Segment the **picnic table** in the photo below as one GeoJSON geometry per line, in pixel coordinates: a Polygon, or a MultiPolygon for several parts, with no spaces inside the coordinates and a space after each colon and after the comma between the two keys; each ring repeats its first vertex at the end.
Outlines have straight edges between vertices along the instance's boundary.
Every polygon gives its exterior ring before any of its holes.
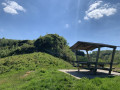
{"type": "MultiPolygon", "coordinates": [[[[86,61],[73,61],[73,65],[75,66],[75,62],[77,64],[76,67],[78,67],[78,71],[80,71],[80,68],[87,69],[91,71],[94,71],[95,70],[95,66],[96,62],[90,61],[92,62],[86,61]]],[[[104,66],[106,65],[110,65],[110,63],[108,62],[98,62],[97,65],[97,69],[108,70],[109,72],[110,68],[104,66]]],[[[114,63],[112,64],[116,64],[118,63],[114,63]]],[[[114,69],[113,67],[112,69],[114,69]]]]}

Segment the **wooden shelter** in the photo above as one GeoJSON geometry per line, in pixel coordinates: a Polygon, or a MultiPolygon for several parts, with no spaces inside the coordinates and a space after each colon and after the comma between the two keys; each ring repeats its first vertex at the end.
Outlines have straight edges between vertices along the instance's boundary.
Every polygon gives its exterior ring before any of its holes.
{"type": "Polygon", "coordinates": [[[87,42],[79,41],[76,43],[71,47],[70,48],[75,51],[80,50],[86,50],[87,54],[88,60],[89,61],[85,62],[76,61],[78,65],[78,72],[79,70],[79,64],[85,64],[89,67],[86,69],[88,69],[92,70],[96,75],[97,69],[102,69],[109,70],[109,74],[111,74],[113,62],[116,48],[118,46],[104,44],[98,43],[87,42]],[[111,61],[110,63],[102,63],[98,62],[99,58],[100,50],[101,47],[106,47],[113,48],[113,51],[111,61]],[[96,60],[97,61],[93,62],[90,61],[88,51],[91,51],[95,49],[98,48],[98,50],[96,60]],[[108,68],[107,69],[102,67],[103,68],[98,67],[98,65],[99,65],[103,66],[104,64],[108,64],[111,66],[108,68]],[[94,67],[91,67],[91,64],[94,64],[94,67]]]}

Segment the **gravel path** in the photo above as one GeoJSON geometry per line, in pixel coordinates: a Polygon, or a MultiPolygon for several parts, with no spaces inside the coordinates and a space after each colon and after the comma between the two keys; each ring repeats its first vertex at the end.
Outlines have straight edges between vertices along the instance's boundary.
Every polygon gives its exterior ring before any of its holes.
{"type": "Polygon", "coordinates": [[[97,74],[95,76],[92,71],[91,73],[90,71],[85,69],[81,69],[79,73],[78,70],[74,69],[60,69],[62,70],[58,70],[60,71],[70,75],[78,79],[80,79],[84,77],[92,79],[92,78],[99,77],[103,77],[116,76],[120,76],[120,73],[115,72],[111,72],[111,75],[108,75],[108,71],[104,70],[100,70],[100,69],[97,70],[97,74]]]}

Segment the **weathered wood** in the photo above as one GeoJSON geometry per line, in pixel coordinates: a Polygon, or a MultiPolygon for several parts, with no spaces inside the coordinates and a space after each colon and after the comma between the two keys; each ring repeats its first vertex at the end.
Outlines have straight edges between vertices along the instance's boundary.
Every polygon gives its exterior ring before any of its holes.
{"type": "Polygon", "coordinates": [[[113,62],[115,54],[116,48],[117,47],[113,48],[112,59],[111,57],[110,67],[109,74],[111,74],[113,62]]]}
{"type": "MultiPolygon", "coordinates": [[[[84,69],[93,70],[94,72],[94,67],[89,68],[85,67],[80,67],[84,69]]],[[[107,68],[96,68],[98,69],[105,70],[109,71],[111,69],[107,68]]]]}
{"type": "Polygon", "coordinates": [[[98,43],[96,43],[88,42],[79,41],[76,43],[71,47],[69,47],[73,50],[92,50],[99,47],[106,47],[113,48],[118,46],[104,44],[98,43]]]}
{"type": "MultiPolygon", "coordinates": [[[[89,53],[88,55],[88,50],[86,50],[88,61],[89,62],[90,62],[89,53]]],[[[90,68],[91,64],[88,63],[88,68],[90,68]]]]}
{"type": "Polygon", "coordinates": [[[95,68],[93,69],[95,69],[94,72],[96,74],[98,62],[100,51],[100,46],[98,49],[96,60],[95,68]]]}
{"type": "Polygon", "coordinates": [[[89,55],[87,49],[86,51],[88,60],[90,63],[90,60],[89,55]]]}
{"type": "Polygon", "coordinates": [[[91,68],[93,63],[95,66],[93,68],[93,69],[96,75],[97,68],[102,67],[102,69],[104,69],[104,65],[106,64],[110,64],[110,68],[109,73],[110,75],[112,70],[112,66],[114,63],[113,62],[115,51],[115,50],[117,46],[104,44],[98,43],[87,42],[79,41],[76,43],[71,47],[69,47],[73,50],[86,50],[86,51],[92,50],[96,48],[98,48],[98,54],[97,52],[96,62],[91,62],[89,56],[88,57],[88,52],[87,52],[88,62],[82,62],[78,61],[77,56],[76,57],[76,62],[73,63],[77,63],[77,67],[79,67],[79,64],[84,65],[84,64],[88,66],[90,68],[91,68]],[[100,47],[105,47],[114,48],[112,56],[111,63],[100,63],[98,62],[100,50],[100,47]],[[99,67],[96,66],[100,65],[99,66],[99,67]]]}
{"type": "MultiPolygon", "coordinates": [[[[92,64],[96,64],[96,62],[91,62],[93,61],[89,62],[83,61],[73,61],[71,62],[78,63],[79,62],[79,64],[83,63],[87,63],[90,64],[88,63],[92,64]]],[[[99,65],[104,64],[111,64],[108,62],[98,62],[99,65]]],[[[119,64],[117,63],[112,63],[115,64],[119,64]]]]}

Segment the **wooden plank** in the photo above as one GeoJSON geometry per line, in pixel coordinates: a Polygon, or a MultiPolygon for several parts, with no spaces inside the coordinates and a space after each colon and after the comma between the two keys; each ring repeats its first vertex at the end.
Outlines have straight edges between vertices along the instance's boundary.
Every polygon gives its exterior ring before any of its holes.
{"type": "Polygon", "coordinates": [[[100,51],[100,46],[98,49],[96,60],[95,68],[93,69],[95,69],[94,72],[96,75],[97,69],[98,62],[100,51]]]}
{"type": "MultiPolygon", "coordinates": [[[[81,67],[84,69],[90,70],[94,70],[94,67],[89,68],[85,68],[81,67]]],[[[96,68],[99,69],[104,70],[108,70],[109,71],[111,69],[107,68],[96,68]]]]}
{"type": "Polygon", "coordinates": [[[116,48],[117,47],[113,48],[112,58],[111,59],[110,65],[109,76],[111,74],[113,62],[115,54],[116,48]]]}
{"type": "MultiPolygon", "coordinates": [[[[91,62],[79,61],[72,61],[73,63],[86,64],[96,64],[96,62],[91,62]]],[[[110,66],[110,62],[98,62],[98,65],[105,65],[109,64],[110,66]]],[[[112,63],[115,64],[119,64],[117,63],[112,63]]]]}

